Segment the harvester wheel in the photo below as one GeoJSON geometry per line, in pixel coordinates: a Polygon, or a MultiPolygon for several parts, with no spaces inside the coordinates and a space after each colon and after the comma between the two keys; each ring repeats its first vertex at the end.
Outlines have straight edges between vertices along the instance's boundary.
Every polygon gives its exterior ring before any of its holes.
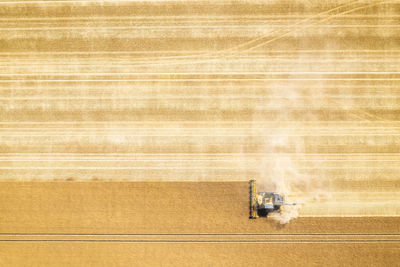
{"type": "Polygon", "coordinates": [[[261,217],[267,217],[268,213],[267,209],[258,209],[257,212],[258,216],[261,217]]]}

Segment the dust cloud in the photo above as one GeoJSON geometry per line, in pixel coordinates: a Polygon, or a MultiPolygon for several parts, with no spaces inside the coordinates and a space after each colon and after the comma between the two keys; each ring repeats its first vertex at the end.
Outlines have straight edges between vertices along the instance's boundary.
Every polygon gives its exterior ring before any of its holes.
{"type": "Polygon", "coordinates": [[[297,205],[293,206],[282,206],[280,212],[274,212],[267,216],[278,222],[281,224],[286,224],[292,220],[293,219],[298,217],[299,215],[299,210],[301,207],[301,205],[297,205]]]}
{"type": "Polygon", "coordinates": [[[277,154],[273,154],[268,157],[265,157],[261,166],[260,176],[261,180],[256,182],[260,185],[260,190],[276,192],[283,195],[285,198],[285,202],[290,203],[294,202],[297,205],[282,206],[280,211],[269,214],[268,216],[281,224],[285,224],[289,222],[293,219],[299,217],[299,211],[304,204],[301,200],[293,198],[289,195],[299,191],[298,188],[303,188],[304,195],[311,189],[311,185],[306,176],[298,172],[289,156],[277,154]]]}
{"type": "MultiPolygon", "coordinates": [[[[271,129],[263,129],[265,136],[263,151],[263,155],[259,169],[259,177],[257,182],[259,190],[275,192],[285,196],[285,203],[297,203],[294,205],[282,206],[280,211],[272,213],[268,216],[280,223],[285,224],[298,217],[300,212],[301,208],[314,201],[318,201],[331,198],[329,184],[324,183],[325,180],[310,174],[310,169],[318,170],[318,165],[307,161],[306,150],[306,144],[302,135],[298,135],[302,128],[307,128],[306,123],[298,122],[294,124],[284,123],[288,120],[283,113],[282,121],[271,129]]],[[[313,98],[313,96],[298,93],[298,88],[288,87],[280,93],[287,96],[284,110],[288,106],[295,105],[303,97],[309,100],[313,98]]],[[[314,101],[321,101],[321,97],[320,99],[314,101]]]]}

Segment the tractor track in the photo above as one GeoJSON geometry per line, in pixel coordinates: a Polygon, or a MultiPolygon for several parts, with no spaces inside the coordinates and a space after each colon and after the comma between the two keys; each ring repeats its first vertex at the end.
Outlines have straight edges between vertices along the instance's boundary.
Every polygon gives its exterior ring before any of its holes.
{"type": "Polygon", "coordinates": [[[241,234],[237,233],[231,234],[222,233],[208,234],[201,233],[195,234],[128,234],[75,234],[37,233],[33,234],[27,233],[1,233],[0,242],[93,242],[150,243],[366,243],[387,242],[400,243],[400,234],[323,234],[257,234],[241,234]]]}

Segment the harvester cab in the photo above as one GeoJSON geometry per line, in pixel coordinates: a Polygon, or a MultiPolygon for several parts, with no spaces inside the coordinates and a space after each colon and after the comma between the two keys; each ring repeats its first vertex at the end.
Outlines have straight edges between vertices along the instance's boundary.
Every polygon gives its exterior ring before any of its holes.
{"type": "Polygon", "coordinates": [[[296,205],[296,203],[285,203],[283,196],[277,193],[271,192],[256,192],[256,180],[249,180],[250,194],[250,211],[249,218],[254,219],[258,217],[266,217],[270,212],[279,211],[282,205],[296,205]]]}

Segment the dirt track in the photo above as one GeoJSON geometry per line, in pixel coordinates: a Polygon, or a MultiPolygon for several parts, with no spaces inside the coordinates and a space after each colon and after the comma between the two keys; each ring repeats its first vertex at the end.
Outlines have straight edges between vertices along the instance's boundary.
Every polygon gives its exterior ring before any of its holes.
{"type": "Polygon", "coordinates": [[[0,235],[0,265],[51,265],[55,263],[89,265],[93,263],[147,264],[172,263],[176,260],[208,264],[243,265],[253,263],[310,264],[396,265],[394,259],[399,257],[400,179],[400,82],[399,3],[394,1],[238,1],[234,2],[194,1],[167,2],[59,1],[0,1],[0,235]],[[248,221],[247,216],[247,182],[249,178],[257,179],[260,189],[281,191],[290,200],[302,204],[298,218],[284,227],[267,220],[248,221]],[[76,236],[32,235],[34,233],[80,234],[76,236]],[[112,234],[140,233],[144,236],[112,236],[112,234]],[[181,243],[193,238],[204,243],[181,243]],[[87,233],[107,234],[103,236],[80,236],[87,233]],[[172,236],[151,236],[155,234],[172,232],[172,236]],[[121,181],[151,181],[155,183],[114,182],[121,181]],[[153,237],[166,243],[148,243],[153,237]],[[42,183],[36,180],[61,180],[51,183],[42,183]],[[176,235],[189,232],[195,236],[176,235]],[[180,181],[176,183],[163,183],[159,181],[180,181]],[[234,242],[214,243],[226,239],[234,242]],[[193,203],[189,210],[184,203],[193,203]],[[59,241],[71,238],[76,241],[59,241]]]}

